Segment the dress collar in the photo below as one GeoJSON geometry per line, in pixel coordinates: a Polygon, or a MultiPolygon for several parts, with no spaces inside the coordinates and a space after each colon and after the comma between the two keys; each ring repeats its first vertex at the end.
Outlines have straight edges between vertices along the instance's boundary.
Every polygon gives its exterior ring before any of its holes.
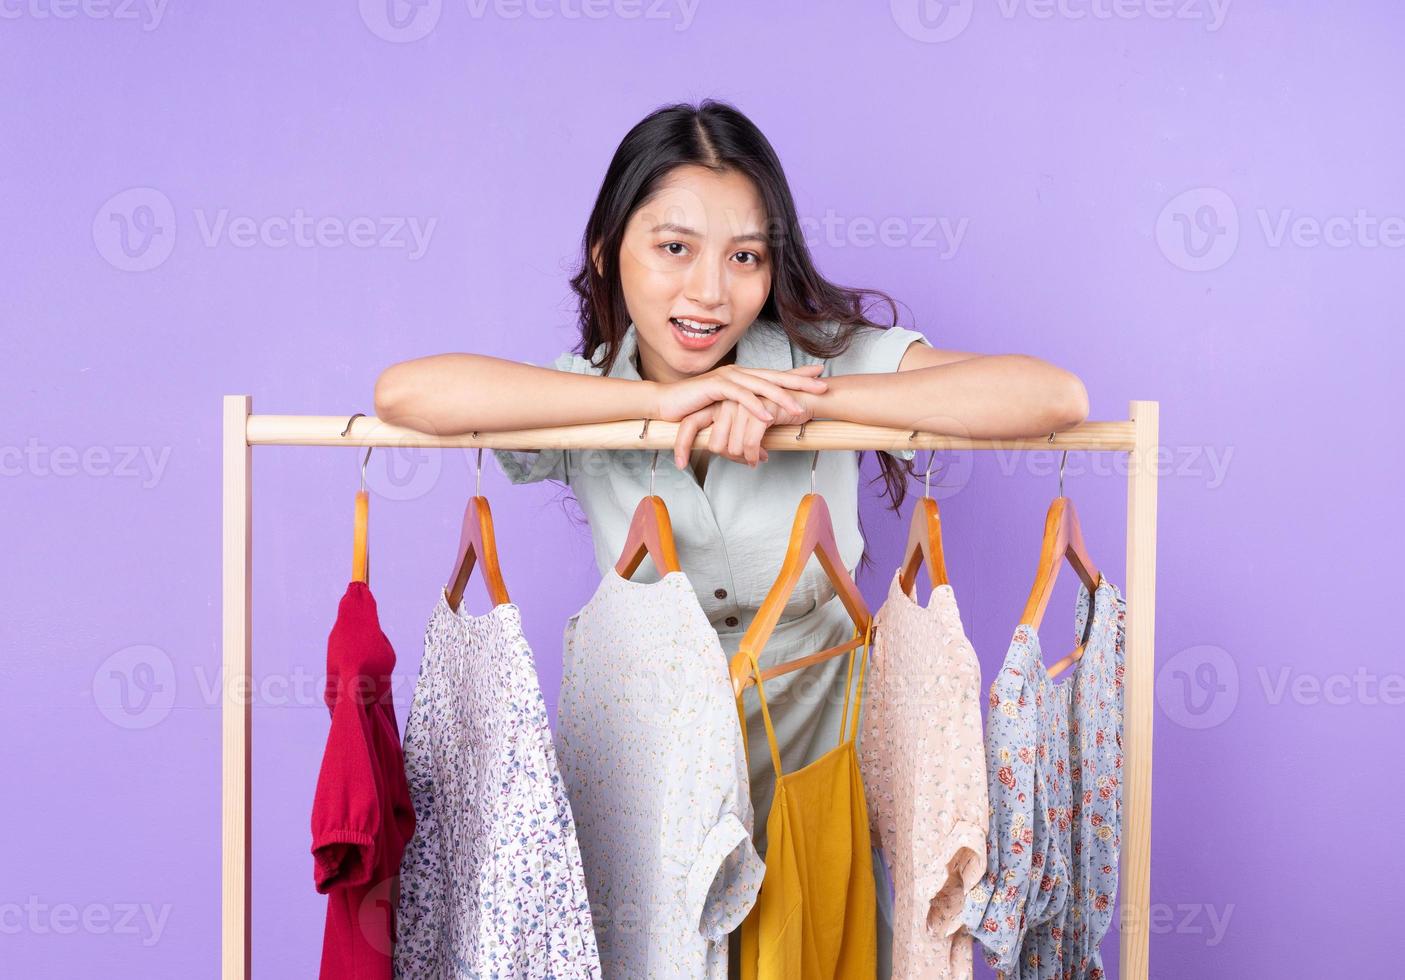
{"type": "MultiPolygon", "coordinates": [[[[757,319],[743,334],[737,344],[736,364],[740,366],[784,370],[790,370],[795,366],[789,338],[783,329],[773,321],[757,319]]],[[[632,320],[621,339],[617,355],[606,377],[641,380],[634,362],[638,346],[636,325],[632,320]]]]}

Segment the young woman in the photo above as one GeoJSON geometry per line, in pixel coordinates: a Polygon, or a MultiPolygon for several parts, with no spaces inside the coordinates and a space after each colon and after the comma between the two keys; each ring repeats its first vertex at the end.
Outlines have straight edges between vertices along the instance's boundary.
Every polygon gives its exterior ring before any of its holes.
{"type": "MultiPolygon", "coordinates": [[[[615,151],[583,237],[580,270],[571,282],[578,299],[581,343],[546,368],[475,354],[443,354],[394,364],[377,379],[374,404],[379,418],[436,433],[500,430],[650,418],[680,423],[671,466],[663,459],[653,473],[655,492],[666,500],[682,565],[729,658],[778,574],[797,506],[813,481],[830,508],[839,548],[852,575],[866,556],[858,521],[859,452],[768,453],[759,445],[769,427],[823,418],[981,438],[1027,437],[1069,428],[1087,417],[1087,393],[1077,376],[1031,356],[974,354],[934,348],[917,330],[872,324],[864,300],[879,299],[896,322],[896,305],[883,293],[834,285],[818,272],[803,238],[790,189],[773,148],[754,124],[734,107],[711,100],[659,109],[635,125],[615,151]],[[692,449],[696,434],[710,426],[706,449],[692,449]]],[[[513,483],[553,479],[570,485],[588,518],[601,574],[612,574],[635,506],[649,490],[654,452],[592,451],[496,452],[513,483]]],[[[794,772],[838,743],[847,657],[768,680],[766,689],[785,770],[794,772]]],[[[818,562],[811,562],[760,658],[764,667],[850,640],[853,625],[818,562]]],[[[774,775],[757,701],[748,698],[748,735],[757,844],[762,853],[774,775]]],[[[903,500],[913,452],[878,457],[894,511],[903,500]]],[[[657,582],[658,572],[647,557],[633,581],[657,582]]]]}

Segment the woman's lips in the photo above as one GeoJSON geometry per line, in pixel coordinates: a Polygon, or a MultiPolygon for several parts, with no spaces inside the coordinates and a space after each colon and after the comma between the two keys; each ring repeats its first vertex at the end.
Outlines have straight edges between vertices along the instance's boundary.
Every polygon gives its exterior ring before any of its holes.
{"type": "Polygon", "coordinates": [[[695,335],[684,330],[676,320],[670,318],[670,324],[674,335],[682,346],[690,350],[704,350],[714,345],[722,335],[726,328],[725,324],[718,329],[704,336],[695,335]]]}

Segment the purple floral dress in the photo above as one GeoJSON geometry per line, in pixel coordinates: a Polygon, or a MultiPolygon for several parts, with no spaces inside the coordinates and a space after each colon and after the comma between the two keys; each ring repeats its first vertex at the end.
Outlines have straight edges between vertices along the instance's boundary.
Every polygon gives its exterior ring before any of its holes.
{"type": "Polygon", "coordinates": [[[985,740],[990,808],[986,874],[967,894],[962,920],[1002,980],[1100,980],[1105,976],[1098,947],[1110,924],[1117,885],[1121,828],[1123,675],[1125,668],[1125,602],[1119,590],[1103,577],[1093,595],[1080,584],[1075,621],[1075,642],[1087,641],[1084,653],[1057,684],[1049,680],[1037,632],[1027,624],[1018,626],[998,677],[991,683],[985,740]]]}

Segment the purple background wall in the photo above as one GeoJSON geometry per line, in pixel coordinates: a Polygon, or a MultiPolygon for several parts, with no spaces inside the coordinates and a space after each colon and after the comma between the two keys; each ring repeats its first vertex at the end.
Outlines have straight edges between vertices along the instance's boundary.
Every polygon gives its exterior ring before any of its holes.
{"type": "MultiPolygon", "coordinates": [[[[0,851],[0,974],[16,977],[213,977],[219,940],[220,395],[249,392],[259,413],[369,413],[374,376],[394,360],[458,349],[543,362],[573,342],[566,273],[608,158],[626,129],[659,103],[713,96],[733,100],[767,132],[784,161],[824,271],[839,281],[888,289],[938,347],[1043,355],[1085,378],[1095,419],[1123,418],[1130,398],[1160,400],[1163,438],[1151,962],[1154,977],[1387,975],[1399,958],[1398,749],[1405,685],[1388,618],[1400,596],[1384,556],[1399,551],[1397,397],[1405,197],[1400,176],[1403,14],[1394,2],[1277,5],[1249,0],[1016,0],[954,4],[734,3],[430,0],[397,28],[376,2],[134,5],[7,0],[0,7],[0,424],[5,560],[0,564],[5,796],[0,851]]],[[[310,884],[308,808],[327,720],[319,692],[327,632],[348,573],[355,451],[256,449],[255,970],[263,978],[314,974],[324,906],[310,884]]],[[[1054,456],[954,458],[941,490],[952,576],[989,680],[1030,585],[1044,510],[1056,489],[1054,456]]],[[[397,701],[407,706],[426,615],[449,566],[472,469],[467,454],[378,453],[372,458],[374,585],[401,663],[397,701]]],[[[511,488],[490,461],[483,481],[496,510],[507,570],[554,702],[561,624],[597,583],[586,531],[546,486],[511,488]]],[[[1125,483],[1113,457],[1073,456],[1065,474],[1095,556],[1122,582],[1125,483]]],[[[870,499],[864,517],[879,571],[861,584],[877,599],[906,527],[870,499]]],[[[1072,577],[1064,574],[1044,628],[1072,637],[1072,577]]]]}

